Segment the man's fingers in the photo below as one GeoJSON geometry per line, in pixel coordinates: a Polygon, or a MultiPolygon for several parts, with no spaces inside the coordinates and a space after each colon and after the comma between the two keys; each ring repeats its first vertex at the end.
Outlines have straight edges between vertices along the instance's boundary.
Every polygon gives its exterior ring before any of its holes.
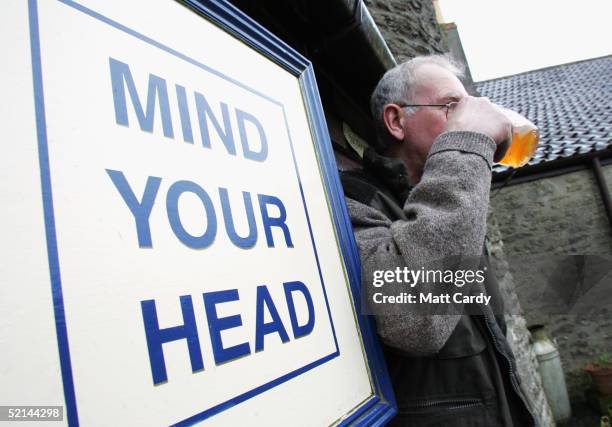
{"type": "Polygon", "coordinates": [[[494,104],[487,98],[482,97],[478,98],[467,96],[462,99],[455,108],[450,111],[447,118],[446,130],[458,130],[478,132],[486,135],[492,138],[500,148],[497,151],[495,157],[502,156],[507,151],[509,143],[507,136],[511,127],[511,122],[499,107],[494,104]]]}

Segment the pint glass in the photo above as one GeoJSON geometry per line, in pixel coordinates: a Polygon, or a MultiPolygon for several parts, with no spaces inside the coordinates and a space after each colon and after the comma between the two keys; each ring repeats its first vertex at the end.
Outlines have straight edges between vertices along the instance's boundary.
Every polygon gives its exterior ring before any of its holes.
{"type": "Polygon", "coordinates": [[[537,145],[539,141],[539,132],[537,127],[530,121],[518,113],[508,109],[500,107],[503,113],[508,117],[512,124],[512,141],[505,155],[498,163],[502,165],[517,168],[525,165],[533,156],[536,150],[537,145]]]}

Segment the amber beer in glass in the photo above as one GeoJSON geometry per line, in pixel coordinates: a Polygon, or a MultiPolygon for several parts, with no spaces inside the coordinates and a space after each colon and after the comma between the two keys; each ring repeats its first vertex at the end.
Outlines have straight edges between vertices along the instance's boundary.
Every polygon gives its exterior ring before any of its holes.
{"type": "Polygon", "coordinates": [[[497,163],[502,165],[517,168],[525,165],[533,156],[536,150],[537,145],[539,141],[539,133],[538,129],[531,121],[519,114],[506,108],[500,107],[502,111],[510,120],[512,124],[512,138],[510,146],[502,159],[497,163]]]}

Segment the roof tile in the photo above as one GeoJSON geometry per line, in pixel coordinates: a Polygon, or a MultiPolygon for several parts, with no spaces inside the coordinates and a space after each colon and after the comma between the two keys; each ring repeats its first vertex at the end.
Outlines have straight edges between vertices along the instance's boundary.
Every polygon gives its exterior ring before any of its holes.
{"type": "MultiPolygon", "coordinates": [[[[535,123],[540,129],[540,144],[530,164],[552,161],[579,154],[606,149],[612,147],[612,55],[589,60],[562,65],[497,79],[476,83],[476,87],[481,95],[489,97],[492,101],[523,114],[535,123]]],[[[494,165],[494,172],[502,172],[508,168],[500,165],[494,165]]]]}

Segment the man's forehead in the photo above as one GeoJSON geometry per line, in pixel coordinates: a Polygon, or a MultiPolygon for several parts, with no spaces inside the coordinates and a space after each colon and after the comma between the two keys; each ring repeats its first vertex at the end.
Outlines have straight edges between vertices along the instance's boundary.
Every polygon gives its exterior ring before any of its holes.
{"type": "Polygon", "coordinates": [[[445,98],[461,98],[464,94],[464,92],[454,89],[452,90],[440,90],[438,93],[439,96],[445,98]]]}
{"type": "Polygon", "coordinates": [[[456,85],[447,85],[442,82],[431,82],[434,84],[425,84],[418,88],[415,95],[429,98],[433,102],[432,100],[443,100],[460,99],[464,97],[467,93],[462,85],[456,87],[452,87],[456,85]]]}
{"type": "Polygon", "coordinates": [[[416,94],[420,94],[428,97],[445,98],[458,98],[463,97],[466,93],[465,89],[457,77],[450,71],[436,64],[424,64],[416,70],[418,85],[417,83],[416,94]]]}

